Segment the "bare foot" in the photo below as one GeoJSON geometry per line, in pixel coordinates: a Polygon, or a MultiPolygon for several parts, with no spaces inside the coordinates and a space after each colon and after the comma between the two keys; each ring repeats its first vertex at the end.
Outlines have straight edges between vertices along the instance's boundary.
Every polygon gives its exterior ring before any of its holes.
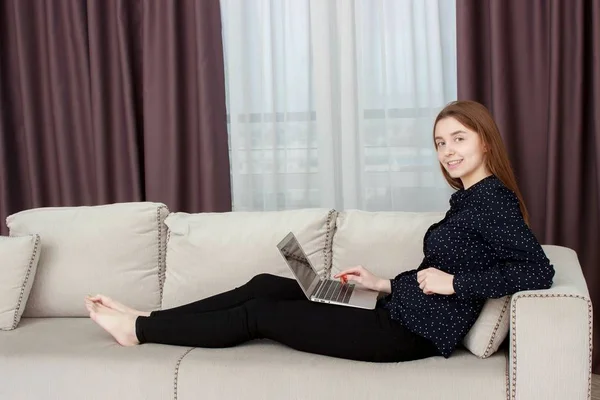
{"type": "Polygon", "coordinates": [[[136,310],[126,306],[121,303],[114,300],[110,297],[99,294],[95,296],[86,296],[86,300],[88,299],[97,304],[101,304],[108,308],[125,313],[132,314],[138,316],[142,316],[146,317],[150,316],[150,312],[145,312],[136,310]]]}
{"type": "Polygon", "coordinates": [[[86,306],[90,312],[90,318],[114,337],[117,342],[123,346],[134,346],[139,344],[135,330],[135,326],[136,316],[128,313],[124,313],[104,306],[104,305],[92,302],[93,301],[86,301],[86,306]]]}

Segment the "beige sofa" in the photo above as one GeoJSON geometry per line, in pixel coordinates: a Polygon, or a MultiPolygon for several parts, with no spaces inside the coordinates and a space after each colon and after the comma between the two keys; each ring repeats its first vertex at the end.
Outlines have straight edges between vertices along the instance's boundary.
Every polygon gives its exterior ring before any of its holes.
{"type": "Polygon", "coordinates": [[[275,246],[286,233],[294,231],[317,269],[326,274],[360,263],[381,276],[391,278],[401,271],[415,268],[422,259],[422,239],[428,226],[444,217],[438,213],[366,212],[313,209],[273,212],[205,214],[170,213],[165,205],[154,203],[126,203],[95,207],[47,208],[24,211],[6,219],[12,237],[39,235],[29,267],[27,282],[23,282],[15,316],[16,329],[0,331],[0,399],[252,399],[363,399],[378,398],[411,399],[523,399],[558,400],[591,399],[592,305],[577,257],[571,249],[555,246],[543,246],[557,272],[552,289],[517,293],[511,298],[490,300],[490,306],[500,310],[491,321],[483,321],[479,336],[490,334],[483,345],[486,353],[477,355],[476,344],[461,347],[448,359],[437,357],[412,362],[379,364],[344,360],[299,352],[265,339],[232,348],[208,349],[148,344],[131,348],[121,347],[87,317],[82,298],[89,293],[104,293],[142,310],[169,308],[241,285],[261,271],[291,277],[275,246]],[[495,352],[491,341],[500,339],[505,325],[509,339],[495,352]]]}

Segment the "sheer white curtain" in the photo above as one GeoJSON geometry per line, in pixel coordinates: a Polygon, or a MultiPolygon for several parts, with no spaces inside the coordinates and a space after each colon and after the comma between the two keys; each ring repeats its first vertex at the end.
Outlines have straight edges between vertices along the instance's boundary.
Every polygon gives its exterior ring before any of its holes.
{"type": "Polygon", "coordinates": [[[233,210],[275,210],[316,207],[343,209],[422,211],[442,211],[447,209],[451,190],[443,179],[433,147],[432,130],[434,117],[446,103],[456,98],[455,1],[441,0],[221,0],[233,201],[233,210]]]}

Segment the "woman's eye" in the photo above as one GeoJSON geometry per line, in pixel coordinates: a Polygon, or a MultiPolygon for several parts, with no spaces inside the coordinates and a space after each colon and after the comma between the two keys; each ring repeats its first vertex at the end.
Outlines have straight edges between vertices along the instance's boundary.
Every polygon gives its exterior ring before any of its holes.
{"type": "Polygon", "coordinates": [[[465,140],[461,137],[458,137],[454,139],[457,141],[461,141],[465,140]]]}
{"type": "Polygon", "coordinates": [[[444,145],[444,142],[438,142],[437,145],[438,148],[443,145],[444,145]]]}

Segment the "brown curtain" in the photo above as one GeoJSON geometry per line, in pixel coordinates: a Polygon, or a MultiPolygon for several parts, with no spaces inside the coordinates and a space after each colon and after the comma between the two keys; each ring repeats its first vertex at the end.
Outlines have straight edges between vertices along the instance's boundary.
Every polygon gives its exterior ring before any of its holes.
{"type": "MultiPolygon", "coordinates": [[[[600,321],[600,67],[600,0],[457,0],[458,95],[460,99],[478,100],[490,108],[501,130],[532,220],[532,228],[542,244],[556,244],[574,249],[578,254],[594,305],[594,320],[600,321]]],[[[594,373],[600,373],[600,329],[594,329],[594,373]]]]}
{"type": "MultiPolygon", "coordinates": [[[[45,206],[88,205],[130,201],[157,201],[166,203],[172,210],[190,212],[231,210],[231,197],[219,0],[138,1],[134,0],[87,1],[75,0],[2,0],[0,4],[0,218],[23,209],[45,206]]],[[[6,226],[2,222],[0,232],[6,233],[6,226]]]]}

